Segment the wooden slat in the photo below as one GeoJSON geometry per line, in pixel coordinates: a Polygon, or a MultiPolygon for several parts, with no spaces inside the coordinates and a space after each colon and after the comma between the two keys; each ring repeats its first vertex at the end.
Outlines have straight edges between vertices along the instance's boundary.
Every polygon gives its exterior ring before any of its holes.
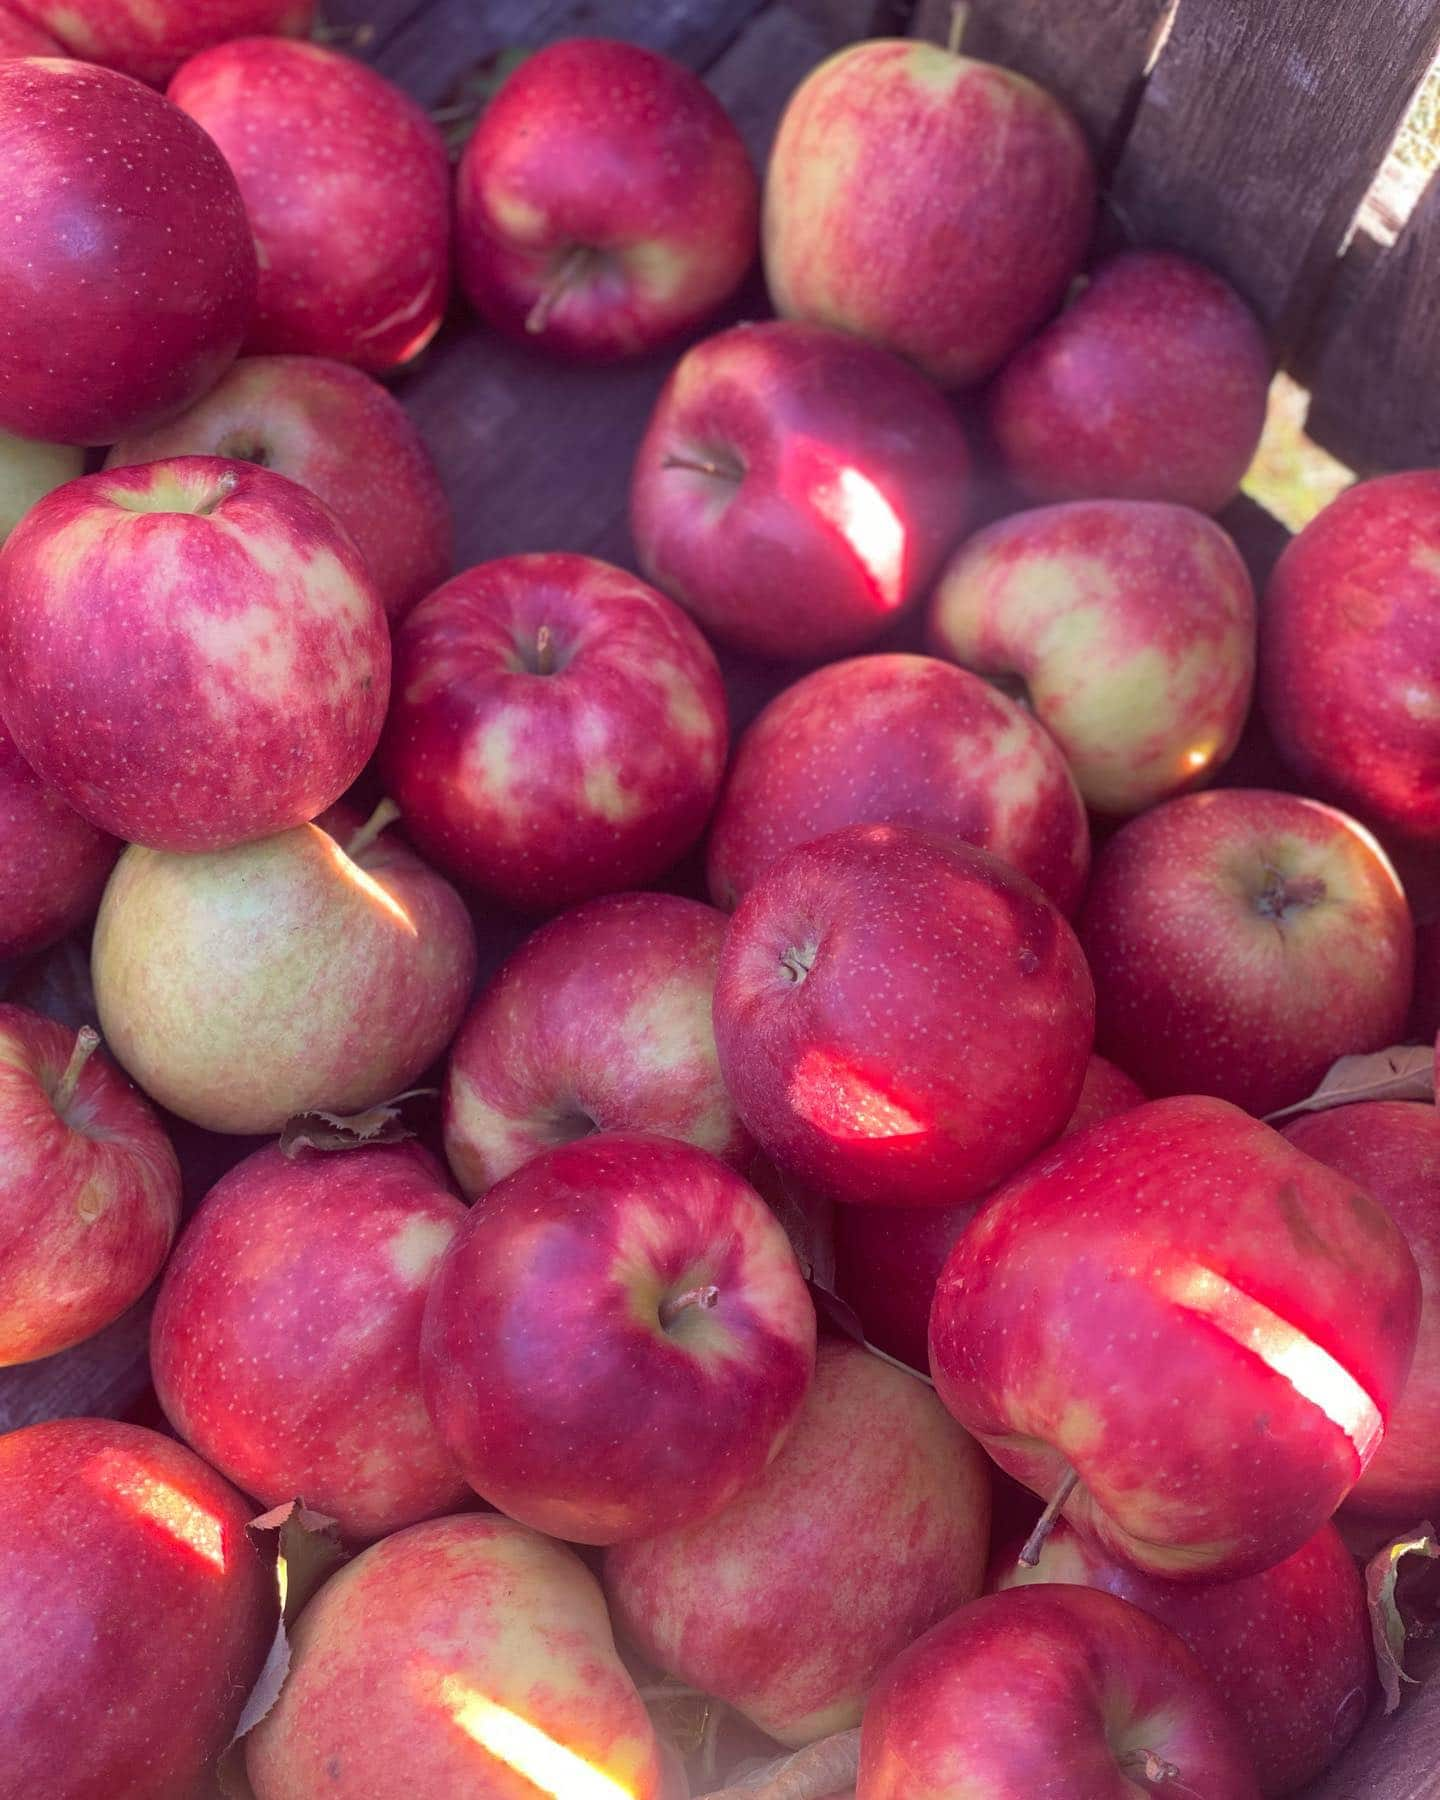
{"type": "Polygon", "coordinates": [[[144,1395],[149,1385],[148,1334],[154,1291],[105,1330],[69,1351],[28,1364],[0,1371],[0,1434],[46,1419],[78,1415],[116,1417],[123,1415],[144,1395]]]}

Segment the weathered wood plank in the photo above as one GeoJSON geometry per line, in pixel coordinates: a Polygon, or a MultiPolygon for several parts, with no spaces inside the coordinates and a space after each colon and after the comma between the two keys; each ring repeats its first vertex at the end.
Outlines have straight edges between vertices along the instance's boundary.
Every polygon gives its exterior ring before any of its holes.
{"type": "Polygon", "coordinates": [[[0,1434],[46,1419],[71,1416],[121,1417],[144,1395],[149,1386],[148,1337],[154,1291],[100,1333],[72,1349],[39,1361],[0,1371],[0,1434]]]}
{"type": "Polygon", "coordinates": [[[1440,2],[1425,0],[1181,0],[1170,37],[1151,74],[1113,180],[1112,197],[1136,241],[1180,247],[1221,270],[1255,306],[1281,351],[1292,345],[1324,294],[1346,232],[1440,43],[1440,2]]]}

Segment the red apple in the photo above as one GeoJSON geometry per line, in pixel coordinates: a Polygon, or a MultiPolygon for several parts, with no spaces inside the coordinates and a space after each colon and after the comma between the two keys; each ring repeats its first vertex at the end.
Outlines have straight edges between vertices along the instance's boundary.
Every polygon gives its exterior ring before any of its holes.
{"type": "Polygon", "coordinates": [[[578,36],[542,47],[507,77],[466,146],[457,174],[457,251],[461,284],[475,308],[496,328],[562,354],[602,360],[643,352],[698,325],[730,295],[748,270],[757,248],[758,186],[744,144],[721,105],[697,76],[672,59],[632,43],[578,36]]]}
{"type": "Polygon", "coordinates": [[[1337,498],[1290,543],[1276,566],[1265,594],[1261,648],[1261,697],[1268,725],[1282,756],[1304,781],[1380,824],[1431,844],[1440,838],[1440,568],[1440,470],[1408,472],[1359,483],[1337,498]]]}
{"type": "Polygon", "coordinates": [[[784,1442],[810,1381],[815,1359],[815,1311],[785,1232],[752,1188],[716,1158],[672,1139],[633,1133],[607,1133],[544,1151],[486,1193],[439,1265],[426,1305],[421,1357],[425,1398],[441,1437],[476,1491],[511,1517],[567,1540],[603,1545],[646,1536],[709,1517],[755,1481],[784,1442]]]}
{"type": "Polygon", "coordinates": [[[1227,1708],[1256,1767],[1262,1794],[1275,1797],[1296,1792],[1334,1760],[1363,1722],[1374,1683],[1374,1659],[1364,1586],[1357,1566],[1334,1526],[1327,1523],[1292,1556],[1262,1572],[1232,1582],[1195,1585],[1140,1574],[1061,1522],[1054,1528],[1033,1568],[1018,1560],[1018,1542],[995,1560],[995,1583],[1001,1590],[1036,1583],[1060,1583],[1102,1590],[1131,1603],[1174,1632],[1195,1656],[1227,1708]]]}
{"type": "Polygon", "coordinates": [[[257,244],[260,267],[258,306],[245,346],[251,350],[333,357],[376,373],[396,368],[415,357],[437,332],[447,304],[450,268],[450,179],[448,158],[437,128],[412,99],[383,77],[352,58],[318,46],[271,37],[246,37],[204,51],[184,63],[169,84],[168,97],[210,133],[234,171],[257,244]]]}
{"type": "Polygon", "coordinates": [[[1064,1499],[1065,1516],[1142,1572],[1182,1579],[1239,1578],[1290,1556],[1328,1519],[1375,1455],[1411,1364],[1419,1316],[1420,1278],[1403,1238],[1380,1207],[1352,1183],[1292,1148],[1275,1132],[1218,1099],[1184,1098],[1150,1103],[1088,1128],[1034,1163],[986,1204],[955,1245],[937,1286],[930,1326],[930,1363],[942,1400],[1005,1469],[1039,1494],[1064,1499]]]}
{"type": "Polygon", "coordinates": [[[388,696],[390,653],[384,615],[360,553],[328,508],[293,481],[249,465],[207,457],[187,457],[83,477],[39,501],[0,552],[0,712],[23,755],[46,784],[91,822],[121,838],[169,850],[196,851],[231,845],[306,822],[333,803],[358,775],[377,743],[388,696]]]}
{"type": "Polygon", "coordinates": [[[117,443],[106,458],[107,469],[196,453],[255,463],[292,478],[322,499],[353,537],[365,559],[388,617],[398,619],[446,577],[452,564],[453,528],[448,503],[429,451],[402,406],[380,384],[357,369],[319,357],[275,356],[242,358],[208,395],[171,423],[117,443]]]}
{"type": "Polygon", "coordinates": [[[1233,789],[1177,799],[1131,822],[1100,851],[1079,928],[1097,987],[1097,1046],[1156,1094],[1211,1092],[1262,1115],[1306,1097],[1336,1057],[1386,1047],[1402,1036],[1410,1000],[1414,936],[1408,906],[1394,871],[1374,839],[1346,816],[1311,800],[1269,791],[1233,789]]]}
{"type": "Polygon", "coordinates": [[[0,5],[0,59],[23,57],[63,57],[65,52],[57,41],[14,8],[25,5],[25,0],[10,0],[10,4],[0,5]]]}
{"type": "Polygon", "coordinates": [[[232,1732],[276,1630],[274,1570],[245,1534],[252,1508],[189,1450],[153,1431],[106,1420],[61,1418],[0,1436],[0,1637],[5,1645],[5,1704],[0,1709],[0,1791],[10,1800],[168,1799],[197,1792],[232,1732]]]}
{"type": "Polygon", "coordinates": [[[1137,1793],[1173,1793],[1211,1800],[1259,1800],[1255,1772],[1235,1726],[1195,1657],[1174,1633],[1122,1598],[1078,1587],[1050,1585],[987,1596],[955,1612],[895,1660],[876,1687],[863,1723],[856,1800],[947,1800],[968,1793],[990,1800],[1035,1800],[1039,1795],[1073,1796],[1075,1800],[1128,1800],[1137,1793]]]}
{"type": "Polygon", "coordinates": [[[469,1013],[452,1050],[445,1087],[445,1150],[466,1197],[477,1196],[542,1151],[597,1131],[651,1131],[698,1146],[742,1168],[754,1151],[720,1076],[711,1015],[714,981],[726,921],[715,909],[675,895],[643,893],[601,897],[541,926],[511,955],[469,1013]]]}
{"type": "Polygon", "coordinates": [[[718,905],[733,908],[776,857],[798,844],[850,824],[897,824],[953,834],[996,855],[1031,878],[1067,915],[1076,908],[1089,870],[1089,834],[1083,805],[1060,750],[1031,714],[977,678],[933,658],[887,653],[829,665],[801,678],[770,703],[740,740],[711,830],[707,865],[710,890],[718,905]]]}
{"type": "Polygon", "coordinates": [[[720,1514],[701,1523],[606,1551],[603,1576],[618,1626],[652,1663],[726,1702],[783,1743],[799,1745],[858,1723],[866,1694],[885,1663],[938,1619],[979,1592],[988,1542],[989,1484],[984,1461],[923,1383],[851,1344],[832,1340],[821,1343],[812,1387],[784,1448],[761,1478],[720,1514]]]}
{"type": "Polygon", "coordinates": [[[0,960],[42,950],[87,922],[93,915],[121,845],[85,821],[39,780],[0,723],[0,960]]]}
{"type": "Polygon", "coordinates": [[[845,329],[908,357],[945,386],[973,382],[988,374],[1052,311],[1078,268],[1089,240],[1095,204],[1095,174],[1083,136],[1069,113],[1049,93],[1017,73],[924,43],[895,39],[856,43],[828,59],[800,85],[783,115],[768,168],[764,202],[764,268],[778,313],[845,329]]]}
{"type": "Polygon", "coordinates": [[[327,817],[337,835],[313,824],[223,852],[179,855],[132,846],[122,856],[105,894],[95,932],[92,964],[99,1019],[115,1055],[146,1091],[170,1110],[212,1132],[276,1133],[290,1117],[316,1108],[351,1114],[412,1086],[449,1043],[469,1001],[476,964],[475,938],[464,904],[453,889],[397,838],[370,825],[354,833],[351,818],[339,809],[327,817]]]}
{"type": "Polygon", "coordinates": [[[252,318],[256,292],[256,255],[236,181],[210,138],[164,99],[127,76],[68,60],[26,58],[0,62],[0,183],[7,196],[0,225],[0,430],[73,445],[106,443],[172,415],[206,392],[233,359],[252,318]]]}
{"type": "Polygon", "coordinates": [[[310,31],[315,11],[314,0],[8,0],[9,4],[60,39],[67,53],[93,63],[105,64],[148,83],[163,85],[183,60],[201,50],[236,37],[268,34],[302,36],[310,31]]]}
{"type": "Polygon", "coordinates": [[[755,654],[815,661],[857,648],[876,637],[927,590],[967,522],[971,506],[970,457],[960,425],[941,394],[895,358],[853,338],[807,325],[770,323],[738,325],[692,348],[676,366],[657,402],[636,461],[631,488],[631,526],[641,565],[654,581],[681,601],[711,634],[755,654]]]}
{"type": "Polygon", "coordinates": [[[982,1195],[1060,1131],[1079,1097],[1092,1035],[1093,993],[1080,948],[1066,921],[1030,882],[992,856],[954,839],[893,826],[852,826],[786,852],[758,881],[731,920],[716,982],[714,1017],[721,1067],[740,1117],[783,1172],[835,1199],[895,1205],[950,1205],[982,1195]]]}
{"type": "MultiPolygon", "coordinates": [[[[42,443],[0,432],[0,544],[33,505],[55,488],[83,474],[86,453],[80,447],[42,443]]],[[[5,19],[0,13],[0,33],[5,19]]]]}
{"type": "Polygon", "coordinates": [[[696,841],[710,813],[723,771],[727,742],[725,698],[717,663],[700,635],[674,604],[632,575],[590,557],[555,553],[501,558],[467,570],[421,604],[396,634],[394,699],[381,752],[381,768],[416,843],[452,874],[508,905],[526,910],[554,910],[604,892],[642,885],[662,874],[696,841]]]}
{"type": "Polygon", "coordinates": [[[617,1654],[600,1586],[571,1551],[503,1517],[458,1516],[413,1526],[366,1550],[331,1578],[303,1612],[291,1635],[292,1663],[277,1703],[245,1740],[247,1773],[258,1800],[457,1800],[460,1795],[569,1800],[666,1800],[661,1757],[647,1712],[617,1654]]]}
{"type": "Polygon", "coordinates": [[[175,1154],[156,1114],[97,1049],[93,1029],[78,1034],[19,1006],[0,1004],[0,1367],[31,1361],[80,1343],[111,1323],[139,1299],[161,1268],[175,1234],[180,1211],[180,1176],[175,1154]]]}
{"type": "Polygon", "coordinates": [[[1208,268],[1172,251],[1136,250],[1114,256],[1099,267],[1075,300],[1007,363],[990,394],[990,424],[1012,479],[1031,500],[1060,501],[1113,497],[1173,502],[1213,514],[1233,498],[1257,448],[1265,420],[1273,360],[1258,320],[1232,287],[1208,268]]]}
{"type": "MultiPolygon", "coordinates": [[[[928,1368],[928,1330],[931,1305],[940,1273],[957,1238],[982,1204],[983,1199],[950,1206],[910,1207],[852,1205],[835,1208],[833,1224],[836,1292],[854,1311],[868,1342],[922,1372],[928,1368]]],[[[1143,1102],[1145,1097],[1137,1085],[1105,1059],[1092,1055],[1088,1060],[1080,1096],[1062,1138],[1143,1102]]]]}
{"type": "Polygon", "coordinates": [[[1281,1129],[1293,1145],[1362,1187],[1385,1208],[1405,1236],[1420,1271],[1423,1296],[1419,1337],[1411,1372],[1390,1421],[1383,1445],[1346,1502],[1347,1511],[1392,1518],[1399,1527],[1410,1525],[1440,1509],[1440,1117],[1434,1105],[1409,1102],[1375,1102],[1347,1106],[1290,1120],[1281,1129]]]}
{"type": "Polygon", "coordinates": [[[995,523],[966,542],[945,571],[932,603],[928,629],[933,649],[982,674],[1016,686],[1061,747],[1087,802],[1099,812],[1128,814],[1203,781],[1228,759],[1239,739],[1250,701],[1255,653],[1255,602],[1249,575],[1233,543],[1216,524],[1191,509],[1153,502],[1109,500],[1037,508],[995,523]]]}

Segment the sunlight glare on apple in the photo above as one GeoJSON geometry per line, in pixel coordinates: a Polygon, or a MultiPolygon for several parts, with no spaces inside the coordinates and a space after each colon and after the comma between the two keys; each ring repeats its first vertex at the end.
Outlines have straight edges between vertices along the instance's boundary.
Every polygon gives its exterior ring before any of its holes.
{"type": "Polygon", "coordinates": [[[850,1065],[843,1056],[819,1046],[806,1051],[790,1077],[788,1098],[796,1114],[837,1141],[906,1138],[923,1135],[930,1127],[899,1100],[850,1065]]]}
{"type": "Polygon", "coordinates": [[[1184,760],[1188,771],[1196,772],[1203,768],[1210,762],[1214,753],[1213,746],[1206,745],[1194,746],[1187,751],[1184,760]]]}
{"type": "Polygon", "coordinates": [[[130,1458],[116,1451],[106,1451],[97,1457],[87,1471],[87,1480],[104,1494],[118,1501],[126,1510],[157,1525],[170,1537],[220,1574],[227,1568],[222,1522],[214,1513],[169,1481],[143,1470],[130,1458]]]}
{"type": "Polygon", "coordinates": [[[391,917],[412,937],[418,935],[414,924],[405,908],[356,862],[346,852],[343,847],[331,839],[331,854],[336,870],[349,884],[357,889],[391,917]]]}
{"type": "Polygon", "coordinates": [[[845,466],[815,483],[810,496],[816,511],[844,537],[873,582],[883,606],[888,610],[898,607],[902,598],[906,530],[897,512],[874,482],[853,466],[845,466]]]}
{"type": "Polygon", "coordinates": [[[458,1677],[446,1676],[440,1684],[440,1699],[458,1727],[491,1756],[522,1777],[549,1800],[636,1800],[632,1789],[591,1764],[519,1714],[495,1702],[458,1677]]]}

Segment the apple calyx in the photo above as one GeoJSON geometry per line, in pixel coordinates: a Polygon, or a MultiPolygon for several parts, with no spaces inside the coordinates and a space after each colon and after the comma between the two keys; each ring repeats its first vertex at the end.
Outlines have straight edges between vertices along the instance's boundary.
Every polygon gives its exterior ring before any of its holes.
{"type": "Polygon", "coordinates": [[[573,245],[562,257],[551,273],[526,317],[524,327],[527,333],[537,335],[546,329],[557,305],[568,292],[580,284],[604,260],[603,253],[583,245],[573,245]]]}
{"type": "Polygon", "coordinates": [[[1280,923],[1297,913],[1317,904],[1326,896],[1327,888],[1324,879],[1317,875],[1288,877],[1272,865],[1264,866],[1262,884],[1252,897],[1255,910],[1263,917],[1280,923]]]}
{"type": "Polygon", "coordinates": [[[718,1286],[707,1284],[696,1286],[663,1300],[659,1308],[659,1320],[662,1330],[669,1332],[679,1318],[692,1309],[704,1311],[712,1310],[719,1304],[720,1292],[718,1286]]]}
{"type": "Polygon", "coordinates": [[[738,459],[717,454],[708,458],[697,455],[693,457],[667,453],[661,462],[662,469],[679,469],[738,484],[744,477],[745,469],[738,459]]]}
{"type": "Polygon", "coordinates": [[[1019,1562],[1032,1568],[1037,1564],[1045,1543],[1071,1494],[1080,1480],[1075,1468],[1068,1468],[1051,1497],[1043,1512],[1019,1553],[1019,1562]]]}
{"type": "Polygon", "coordinates": [[[358,859],[390,825],[401,817],[400,809],[396,803],[387,797],[381,800],[365,823],[356,831],[344,846],[345,853],[352,861],[358,859]]]}
{"type": "Polygon", "coordinates": [[[63,1117],[73,1100],[85,1066],[101,1042],[98,1031],[86,1024],[78,1031],[70,1057],[52,1095],[52,1103],[56,1112],[63,1117]]]}
{"type": "Polygon", "coordinates": [[[1148,1748],[1138,1748],[1128,1752],[1117,1759],[1121,1769],[1137,1771],[1145,1785],[1153,1787],[1162,1787],[1177,1794],[1192,1794],[1196,1791],[1183,1784],[1179,1767],[1148,1748]]]}
{"type": "Polygon", "coordinates": [[[818,944],[812,943],[805,945],[790,945],[780,956],[779,965],[787,980],[796,985],[803,983],[810,972],[818,949],[818,944]]]}

